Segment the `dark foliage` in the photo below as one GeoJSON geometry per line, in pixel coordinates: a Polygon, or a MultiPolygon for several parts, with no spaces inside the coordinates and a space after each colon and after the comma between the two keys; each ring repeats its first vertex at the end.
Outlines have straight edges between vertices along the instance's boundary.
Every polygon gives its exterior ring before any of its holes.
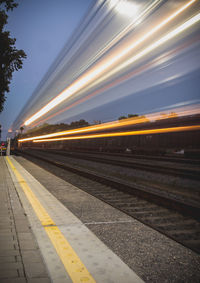
{"type": "Polygon", "coordinates": [[[121,116],[117,119],[120,120],[121,120],[129,118],[139,117],[139,115],[137,114],[128,114],[128,116],[121,116]]]}
{"type": "Polygon", "coordinates": [[[12,75],[14,71],[17,71],[22,68],[23,60],[26,56],[25,52],[22,50],[17,50],[15,46],[16,39],[10,37],[10,33],[9,31],[5,31],[4,28],[7,23],[8,16],[7,16],[6,12],[9,10],[13,10],[13,8],[17,7],[17,4],[13,2],[15,1],[13,0],[0,0],[0,112],[4,111],[3,110],[3,106],[6,99],[6,98],[5,94],[9,92],[9,85],[12,79],[12,75]]]}

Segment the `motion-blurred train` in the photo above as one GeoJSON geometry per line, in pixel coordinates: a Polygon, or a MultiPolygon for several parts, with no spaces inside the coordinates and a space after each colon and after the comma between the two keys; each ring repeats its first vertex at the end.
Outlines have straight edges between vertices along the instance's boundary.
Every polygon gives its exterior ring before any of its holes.
{"type": "Polygon", "coordinates": [[[105,129],[105,127],[100,127],[91,133],[90,134],[90,138],[87,138],[88,132],[84,133],[72,134],[65,140],[53,140],[50,143],[47,139],[36,142],[30,141],[19,143],[19,147],[23,149],[31,148],[73,151],[80,151],[103,152],[120,153],[161,155],[170,154],[175,154],[187,157],[200,157],[200,114],[195,115],[180,117],[165,118],[154,121],[147,121],[142,123],[138,123],[129,125],[123,125],[123,127],[109,129],[105,129]],[[130,132],[130,135],[125,134],[130,132]],[[116,136],[112,136],[113,133],[116,136]]]}

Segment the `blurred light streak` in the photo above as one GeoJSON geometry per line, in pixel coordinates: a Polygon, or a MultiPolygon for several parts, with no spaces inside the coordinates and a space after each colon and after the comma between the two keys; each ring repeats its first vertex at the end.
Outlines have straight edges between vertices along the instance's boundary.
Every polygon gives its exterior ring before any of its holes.
{"type": "Polygon", "coordinates": [[[176,36],[190,27],[196,23],[200,20],[200,13],[199,13],[193,17],[189,20],[184,23],[180,26],[169,33],[151,45],[135,56],[130,59],[126,64],[131,64],[135,61],[139,59],[145,55],[169,40],[176,36]]]}
{"type": "Polygon", "coordinates": [[[162,128],[145,130],[132,131],[124,132],[108,133],[102,134],[86,135],[82,136],[66,137],[57,138],[53,139],[44,139],[36,140],[32,141],[35,143],[44,142],[50,142],[67,140],[84,139],[98,138],[109,137],[127,136],[140,135],[155,134],[176,132],[189,131],[200,130],[200,125],[195,125],[191,126],[184,126],[180,127],[162,128]]]}
{"type": "MultiPolygon", "coordinates": [[[[155,0],[157,1],[153,1],[153,2],[150,6],[148,3],[146,9],[144,6],[144,11],[140,11],[140,15],[139,13],[138,17],[134,17],[130,23],[117,35],[102,49],[98,52],[98,53],[93,59],[93,61],[97,60],[99,58],[104,54],[110,49],[126,35],[135,27],[142,22],[147,15],[160,3],[164,0],[155,0]]],[[[116,0],[115,1],[111,6],[112,9],[113,7],[114,3],[116,5],[116,0]]],[[[89,68],[89,63],[91,63],[92,62],[88,62],[87,65],[89,68]]]]}
{"type": "Polygon", "coordinates": [[[192,107],[188,107],[181,109],[170,109],[170,113],[160,112],[144,115],[146,116],[141,116],[127,119],[119,120],[107,123],[86,127],[70,130],[58,132],[56,132],[49,134],[20,139],[17,141],[22,142],[30,141],[38,139],[48,138],[66,135],[89,132],[100,130],[112,129],[121,128],[121,127],[134,125],[147,122],[152,122],[156,120],[170,119],[176,117],[182,117],[192,115],[200,114],[200,107],[196,105],[194,109],[190,108],[192,107]]]}
{"type": "Polygon", "coordinates": [[[50,134],[39,136],[22,139],[18,140],[20,142],[24,142],[42,138],[46,138],[58,136],[74,134],[79,133],[95,131],[105,129],[103,130],[107,129],[121,127],[128,125],[137,124],[147,122],[147,119],[145,118],[138,118],[140,119],[135,119],[133,122],[133,119],[127,119],[130,121],[116,121],[108,123],[101,124],[93,126],[81,128],[82,129],[76,129],[67,131],[57,132],[50,134]]]}
{"type": "Polygon", "coordinates": [[[166,35],[138,53],[126,61],[122,64],[115,68],[110,72],[106,75],[100,78],[96,83],[99,83],[100,81],[107,80],[105,79],[120,71],[128,66],[132,64],[155,49],[159,47],[165,43],[169,40],[175,37],[198,22],[199,20],[200,22],[200,13],[199,13],[175,29],[170,32],[166,35]]]}
{"type": "MultiPolygon", "coordinates": [[[[79,104],[84,102],[93,97],[105,91],[110,88],[115,86],[120,83],[142,73],[143,72],[148,70],[149,69],[164,63],[170,59],[174,56],[175,56],[184,49],[197,42],[200,40],[200,36],[198,34],[198,36],[184,43],[176,48],[169,51],[156,58],[144,65],[143,65],[138,68],[119,78],[98,89],[86,96],[82,98],[81,98],[70,105],[56,112],[32,125],[32,127],[34,127],[58,115],[70,109],[79,104]]],[[[23,126],[23,124],[19,126],[23,126]]]]}
{"type": "MultiPolygon", "coordinates": [[[[101,62],[95,67],[82,76],[78,79],[74,81],[71,85],[66,88],[57,96],[48,103],[37,112],[25,121],[24,125],[28,125],[35,121],[68,98],[70,97],[82,88],[86,86],[100,75],[111,67],[115,64],[126,55],[162,28],[195,2],[198,0],[191,0],[186,4],[172,14],[159,24],[153,28],[143,36],[136,41],[134,41],[125,48],[105,62],[101,62]]],[[[192,25],[199,20],[198,16],[194,17],[170,33],[159,40],[155,43],[138,54],[130,59],[124,66],[128,64],[132,63],[148,53],[165,42],[192,25]]]]}

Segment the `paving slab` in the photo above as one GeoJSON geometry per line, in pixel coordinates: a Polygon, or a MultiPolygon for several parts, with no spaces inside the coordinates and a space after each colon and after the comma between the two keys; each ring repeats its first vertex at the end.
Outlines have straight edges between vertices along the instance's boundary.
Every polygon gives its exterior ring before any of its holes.
{"type": "Polygon", "coordinates": [[[50,282],[46,267],[41,256],[38,246],[23,207],[19,198],[8,169],[4,157],[0,157],[0,283],[26,283],[33,279],[39,280],[37,282],[50,282]],[[34,255],[34,260],[29,257],[34,255]],[[30,251],[29,252],[26,257],[26,251],[30,251]],[[30,266],[33,261],[33,267],[30,266]]]}
{"type": "Polygon", "coordinates": [[[22,278],[13,278],[5,279],[1,279],[1,283],[27,283],[27,281],[25,277],[24,278],[20,277],[22,278]]]}

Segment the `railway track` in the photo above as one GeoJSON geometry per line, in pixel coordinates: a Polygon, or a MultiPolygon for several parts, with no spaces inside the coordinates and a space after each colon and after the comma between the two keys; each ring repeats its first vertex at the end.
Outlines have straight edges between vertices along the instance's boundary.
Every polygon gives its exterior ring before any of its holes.
{"type": "MultiPolygon", "coordinates": [[[[142,154],[124,153],[115,153],[100,151],[74,151],[73,150],[69,152],[64,151],[55,149],[51,149],[51,152],[54,152],[58,154],[69,154],[73,155],[77,154],[81,155],[98,156],[105,156],[110,158],[115,157],[126,158],[130,160],[139,159],[148,160],[152,160],[168,162],[179,163],[196,165],[200,166],[200,159],[192,158],[186,158],[182,156],[172,155],[146,155],[142,154]]],[[[45,149],[44,151],[50,151],[45,149]]]]}
{"type": "MultiPolygon", "coordinates": [[[[97,154],[80,153],[72,152],[71,153],[60,151],[52,151],[44,150],[44,151],[53,153],[70,157],[75,158],[87,160],[119,166],[129,168],[138,169],[151,172],[161,173],[161,174],[177,176],[183,178],[188,178],[194,180],[200,180],[200,171],[198,166],[191,168],[190,169],[191,165],[184,166],[178,163],[187,162],[184,160],[180,160],[169,158],[160,158],[160,159],[153,157],[146,158],[142,160],[137,155],[138,161],[132,158],[130,161],[127,159],[131,159],[123,155],[120,155],[120,160],[118,156],[110,155],[106,156],[105,154],[101,154],[101,156],[97,154]],[[172,168],[171,164],[166,164],[170,162],[170,163],[174,162],[172,168]],[[152,160],[155,160],[153,164],[152,160]]],[[[190,165],[192,160],[187,161],[190,165]]],[[[198,162],[196,159],[193,163],[198,162]]]]}
{"type": "MultiPolygon", "coordinates": [[[[20,151],[16,153],[28,157],[37,162],[37,160],[44,161],[42,162],[48,171],[51,166],[51,172],[55,174],[55,168],[59,168],[77,175],[74,179],[73,184],[76,185],[77,176],[78,174],[79,178],[87,178],[87,182],[97,182],[102,184],[97,190],[94,184],[81,187],[79,181],[78,187],[109,204],[119,209],[147,225],[160,232],[196,252],[200,254],[200,212],[200,207],[192,203],[179,200],[175,195],[164,192],[150,186],[146,187],[139,184],[132,184],[123,180],[89,170],[88,169],[66,163],[63,158],[59,157],[57,160],[44,152],[39,156],[35,153],[20,151]]],[[[58,177],[58,170],[56,170],[56,174],[58,177]]],[[[38,163],[41,167],[41,162],[38,163]]]]}

